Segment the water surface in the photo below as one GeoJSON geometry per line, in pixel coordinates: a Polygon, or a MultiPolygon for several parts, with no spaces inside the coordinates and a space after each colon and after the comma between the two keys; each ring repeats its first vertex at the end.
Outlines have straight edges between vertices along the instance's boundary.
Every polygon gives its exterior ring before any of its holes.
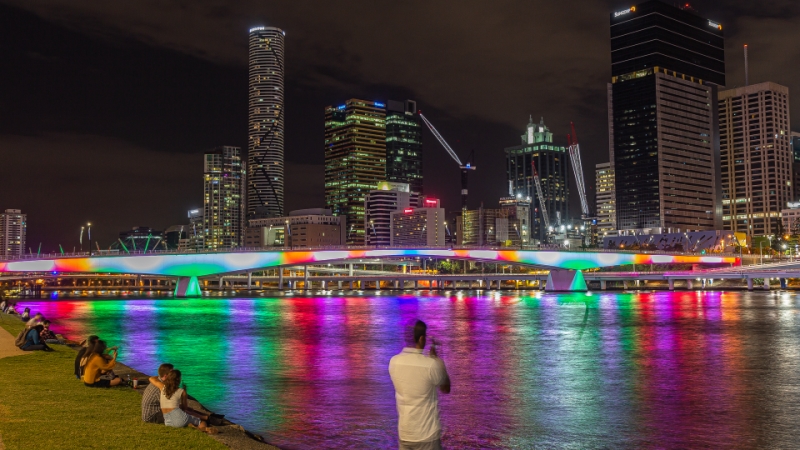
{"type": "Polygon", "coordinates": [[[387,372],[389,358],[403,349],[403,327],[418,317],[428,322],[429,334],[444,342],[442,353],[452,380],[452,394],[441,396],[443,443],[449,448],[543,448],[794,447],[800,439],[800,297],[791,293],[702,292],[476,295],[471,293],[362,297],[300,297],[179,300],[175,299],[77,300],[19,302],[57,322],[54,329],[73,338],[97,333],[111,345],[121,345],[120,359],[139,370],[153,374],[161,362],[170,362],[183,371],[189,392],[209,407],[284,448],[396,448],[396,414],[393,388],[387,372]]]}

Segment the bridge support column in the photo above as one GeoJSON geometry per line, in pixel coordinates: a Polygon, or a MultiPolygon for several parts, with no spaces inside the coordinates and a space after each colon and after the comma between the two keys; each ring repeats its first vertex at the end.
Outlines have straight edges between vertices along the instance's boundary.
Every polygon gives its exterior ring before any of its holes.
{"type": "Polygon", "coordinates": [[[304,266],[304,276],[303,280],[304,284],[304,290],[309,290],[310,288],[309,283],[309,279],[308,266],[304,266]]]}
{"type": "Polygon", "coordinates": [[[284,281],[283,276],[284,276],[283,272],[283,268],[282,267],[278,269],[278,288],[279,290],[283,290],[284,286],[284,281]]]}
{"type": "Polygon", "coordinates": [[[182,277],[178,279],[174,293],[175,298],[183,298],[200,297],[202,294],[197,276],[193,276],[191,277],[182,277]]]}
{"type": "Polygon", "coordinates": [[[322,290],[326,290],[327,285],[327,281],[323,280],[321,282],[321,288],[322,290]]]}
{"type": "Polygon", "coordinates": [[[353,280],[350,280],[349,283],[349,290],[351,290],[351,292],[354,288],[354,284],[353,280]]]}
{"type": "Polygon", "coordinates": [[[342,291],[342,281],[340,280],[337,281],[338,290],[342,291]]]}
{"type": "Polygon", "coordinates": [[[753,289],[753,279],[749,277],[746,278],[747,285],[747,289],[750,291],[754,290],[753,289]]]}
{"type": "Polygon", "coordinates": [[[376,281],[375,288],[376,290],[380,290],[380,288],[381,280],[379,279],[377,280],[376,281]]]}
{"type": "Polygon", "coordinates": [[[400,287],[400,280],[395,279],[393,283],[394,283],[394,288],[397,289],[400,287]]]}
{"type": "Polygon", "coordinates": [[[220,276],[219,279],[218,284],[218,288],[219,290],[223,290],[224,284],[224,277],[220,276]]]}
{"type": "Polygon", "coordinates": [[[764,280],[764,285],[763,283],[764,290],[770,290],[770,279],[767,277],[765,277],[764,280]]]}
{"type": "Polygon", "coordinates": [[[418,280],[414,280],[414,289],[418,289],[419,287],[419,285],[418,280]]]}
{"type": "Polygon", "coordinates": [[[588,290],[583,274],[580,270],[554,270],[556,269],[550,271],[546,284],[545,290],[552,292],[584,292],[588,290]]]}
{"type": "Polygon", "coordinates": [[[623,289],[626,290],[627,290],[629,286],[628,287],[628,282],[627,280],[623,280],[623,289]]]}
{"type": "Polygon", "coordinates": [[[781,278],[779,279],[780,283],[780,288],[782,289],[786,289],[787,285],[787,283],[786,278],[781,278]]]}
{"type": "Polygon", "coordinates": [[[693,281],[692,279],[688,279],[686,280],[687,284],[687,288],[688,290],[692,290],[693,288],[693,281]]]}
{"type": "Polygon", "coordinates": [[[250,290],[252,289],[252,272],[248,272],[247,275],[247,289],[250,290]]]}
{"type": "Polygon", "coordinates": [[[674,279],[670,278],[668,281],[668,286],[670,291],[674,291],[674,279]]]}
{"type": "Polygon", "coordinates": [[[600,286],[601,290],[607,290],[607,281],[603,280],[600,281],[600,286]]]}

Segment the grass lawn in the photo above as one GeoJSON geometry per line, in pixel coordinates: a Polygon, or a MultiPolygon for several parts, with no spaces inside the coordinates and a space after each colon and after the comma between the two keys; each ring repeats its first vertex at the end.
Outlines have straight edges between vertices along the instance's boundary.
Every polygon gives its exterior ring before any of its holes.
{"type": "MultiPolygon", "coordinates": [[[[40,448],[44,449],[88,448],[97,449],[145,449],[168,448],[197,449],[226,449],[224,445],[199,431],[187,428],[177,429],[155,424],[144,423],[141,419],[141,395],[128,388],[90,389],[73,376],[75,351],[65,346],[53,345],[54,352],[35,351],[28,355],[0,359],[0,437],[7,450],[40,448]]],[[[25,325],[16,317],[0,313],[0,325],[15,337],[25,325]]]]}

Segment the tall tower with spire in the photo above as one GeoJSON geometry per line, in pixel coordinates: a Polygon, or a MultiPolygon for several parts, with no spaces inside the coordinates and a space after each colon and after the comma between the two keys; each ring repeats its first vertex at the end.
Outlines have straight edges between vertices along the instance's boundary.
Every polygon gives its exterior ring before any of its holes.
{"type": "Polygon", "coordinates": [[[554,145],[553,134],[545,124],[542,116],[538,124],[534,123],[531,115],[525,129],[525,133],[521,135],[521,145],[505,148],[507,163],[507,178],[511,196],[530,197],[531,205],[531,238],[540,240],[544,239],[546,232],[542,216],[543,212],[536,191],[533,175],[534,166],[540,178],[546,210],[551,224],[567,223],[569,219],[569,198],[568,155],[564,146],[554,145]]]}

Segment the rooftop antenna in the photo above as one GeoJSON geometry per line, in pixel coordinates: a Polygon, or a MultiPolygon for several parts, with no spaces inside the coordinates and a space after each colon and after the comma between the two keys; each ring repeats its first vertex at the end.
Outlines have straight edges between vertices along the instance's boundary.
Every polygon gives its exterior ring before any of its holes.
{"type": "Polygon", "coordinates": [[[744,43],[744,56],[745,82],[745,86],[749,85],[749,74],[748,53],[748,45],[744,43]]]}

